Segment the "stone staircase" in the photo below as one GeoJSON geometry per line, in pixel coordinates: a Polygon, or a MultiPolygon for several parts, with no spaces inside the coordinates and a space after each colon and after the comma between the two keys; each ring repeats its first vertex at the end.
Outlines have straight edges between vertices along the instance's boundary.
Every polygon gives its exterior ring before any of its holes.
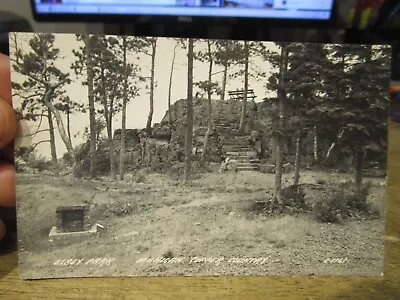
{"type": "Polygon", "coordinates": [[[227,122],[226,118],[222,116],[218,116],[214,122],[214,129],[218,132],[222,146],[222,154],[225,158],[229,158],[237,162],[237,171],[258,171],[260,166],[260,161],[257,156],[257,152],[250,146],[249,136],[245,135],[240,135],[237,122],[227,122]]]}

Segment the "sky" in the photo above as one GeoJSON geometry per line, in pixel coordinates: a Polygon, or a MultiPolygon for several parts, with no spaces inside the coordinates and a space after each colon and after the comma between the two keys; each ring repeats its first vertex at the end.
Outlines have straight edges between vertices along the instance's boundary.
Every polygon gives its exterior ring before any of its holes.
{"type": "MultiPolygon", "coordinates": [[[[154,93],[154,108],[153,123],[159,123],[166,113],[168,105],[168,95],[169,79],[174,48],[176,43],[172,38],[158,38],[157,53],[155,63],[155,77],[156,85],[154,93]]],[[[71,51],[78,48],[82,43],[77,41],[74,34],[55,34],[55,47],[60,48],[60,55],[55,65],[64,72],[71,74],[72,83],[65,87],[66,94],[74,101],[87,105],[88,101],[87,87],[81,84],[86,78],[85,74],[77,77],[71,67],[76,58],[71,51]]],[[[141,90],[139,96],[131,100],[127,106],[127,128],[145,128],[149,111],[149,94],[147,90],[141,90]]],[[[186,50],[177,46],[172,88],[172,104],[180,99],[185,99],[187,91],[187,59],[186,50]]],[[[255,101],[260,101],[270,93],[264,87],[269,75],[272,71],[270,64],[256,57],[252,62],[252,67],[265,71],[268,77],[257,80],[250,77],[248,87],[254,90],[256,97],[255,101]]],[[[21,137],[17,142],[17,146],[27,146],[49,138],[48,130],[32,136],[28,134],[38,128],[38,122],[31,122],[23,121],[21,125],[22,130],[21,137]]],[[[84,130],[89,124],[88,114],[80,113],[74,113],[71,117],[71,133],[73,146],[77,146],[85,141],[83,134],[84,130]]],[[[150,76],[151,60],[149,56],[132,53],[128,56],[128,62],[139,64],[142,76],[150,76]]],[[[208,64],[195,60],[194,67],[194,82],[208,79],[208,64]]],[[[17,33],[18,46],[23,52],[27,53],[31,51],[28,41],[34,33],[17,33]]],[[[227,90],[243,89],[243,78],[228,79],[227,90]]],[[[50,143],[42,143],[35,149],[39,155],[50,159],[50,143]]],[[[56,129],[56,145],[58,157],[62,157],[66,149],[56,129]]],[[[12,70],[12,80],[16,82],[24,82],[24,76],[12,70]]],[[[121,117],[120,113],[115,116],[113,124],[114,129],[121,128],[121,117]]],[[[195,46],[195,52],[206,48],[206,42],[197,42],[195,46]]],[[[222,72],[213,76],[213,80],[222,83],[222,72]]],[[[277,50],[275,44],[267,42],[265,46],[271,50],[277,50]]],[[[19,107],[22,100],[14,96],[14,107],[19,107]]],[[[39,129],[48,129],[47,120],[44,119],[39,129]]],[[[231,74],[244,66],[239,66],[228,69],[231,74]]],[[[214,66],[214,74],[223,69],[218,66],[214,66]]],[[[13,49],[11,45],[11,56],[13,56],[13,49]]],[[[218,95],[213,96],[218,99],[218,95]]]]}

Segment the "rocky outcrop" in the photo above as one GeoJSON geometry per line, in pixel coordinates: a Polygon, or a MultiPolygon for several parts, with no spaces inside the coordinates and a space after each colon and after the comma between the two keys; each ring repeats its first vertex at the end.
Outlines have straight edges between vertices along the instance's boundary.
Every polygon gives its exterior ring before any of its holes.
{"type": "MultiPolygon", "coordinates": [[[[254,146],[257,146],[256,139],[250,134],[256,125],[257,115],[257,104],[252,101],[248,102],[246,120],[245,135],[239,136],[238,130],[241,113],[241,102],[233,99],[224,101],[212,100],[212,113],[214,127],[209,138],[208,149],[206,156],[206,161],[213,162],[220,162],[229,156],[238,161],[238,170],[258,170],[259,154],[254,146]]],[[[127,151],[126,164],[131,168],[136,168],[141,166],[164,165],[184,160],[186,117],[186,99],[180,99],[171,106],[171,112],[173,123],[169,124],[168,110],[160,123],[154,125],[151,131],[132,129],[127,129],[127,151]]],[[[208,121],[208,103],[206,98],[194,98],[194,120],[193,153],[198,159],[202,155],[204,142],[208,121]]],[[[121,130],[116,130],[114,136],[116,153],[120,151],[120,136],[121,130]]]]}

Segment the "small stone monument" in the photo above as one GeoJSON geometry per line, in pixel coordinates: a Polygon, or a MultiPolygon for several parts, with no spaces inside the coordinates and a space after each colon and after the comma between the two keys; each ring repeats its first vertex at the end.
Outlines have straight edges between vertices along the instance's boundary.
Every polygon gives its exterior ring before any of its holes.
{"type": "Polygon", "coordinates": [[[56,212],[56,226],[53,226],[49,234],[49,239],[51,242],[60,241],[70,242],[73,240],[82,240],[82,237],[97,233],[97,225],[90,226],[90,207],[87,205],[72,205],[70,206],[61,206],[57,207],[56,212]]]}
{"type": "Polygon", "coordinates": [[[77,205],[75,206],[61,206],[57,208],[56,212],[57,224],[56,223],[57,232],[75,232],[86,231],[90,229],[90,221],[89,206],[85,205],[77,205]]]}

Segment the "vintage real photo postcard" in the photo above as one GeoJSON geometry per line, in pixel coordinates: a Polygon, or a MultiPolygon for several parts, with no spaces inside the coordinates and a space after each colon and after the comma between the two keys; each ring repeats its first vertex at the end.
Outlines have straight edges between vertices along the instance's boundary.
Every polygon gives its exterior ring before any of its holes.
{"type": "Polygon", "coordinates": [[[387,126],[391,52],[388,46],[369,45],[313,44],[118,36],[35,33],[10,33],[14,105],[21,122],[22,131],[16,149],[19,255],[21,276],[26,279],[69,277],[133,276],[337,275],[378,276],[383,275],[387,147],[387,126]]]}

